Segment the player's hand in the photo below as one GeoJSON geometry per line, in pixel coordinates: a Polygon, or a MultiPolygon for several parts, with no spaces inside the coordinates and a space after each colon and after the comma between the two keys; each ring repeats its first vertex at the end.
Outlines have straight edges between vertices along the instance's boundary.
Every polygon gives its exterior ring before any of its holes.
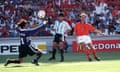
{"type": "Polygon", "coordinates": [[[20,19],[18,23],[17,22],[18,25],[22,23],[22,22],[26,22],[28,21],[24,19],[20,19]]]}
{"type": "Polygon", "coordinates": [[[73,36],[77,37],[76,36],[76,33],[74,32],[73,31],[73,36]]]}
{"type": "Polygon", "coordinates": [[[103,33],[102,32],[102,36],[110,36],[108,35],[107,35],[103,33]]]}
{"type": "Polygon", "coordinates": [[[103,33],[101,33],[102,36],[107,36],[103,33]]]}
{"type": "Polygon", "coordinates": [[[66,30],[68,31],[64,32],[64,34],[69,34],[71,30],[66,30]]]}
{"type": "Polygon", "coordinates": [[[64,32],[64,34],[68,34],[68,32],[64,32]]]}

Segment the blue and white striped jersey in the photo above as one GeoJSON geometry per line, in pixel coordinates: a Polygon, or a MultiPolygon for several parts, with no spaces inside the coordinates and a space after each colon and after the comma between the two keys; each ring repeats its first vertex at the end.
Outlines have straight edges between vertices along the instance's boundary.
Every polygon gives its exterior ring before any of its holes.
{"type": "Polygon", "coordinates": [[[64,34],[67,30],[71,30],[71,28],[69,24],[65,21],[60,22],[57,20],[56,19],[54,27],[52,28],[55,29],[55,33],[61,34],[64,35],[64,34]]]}

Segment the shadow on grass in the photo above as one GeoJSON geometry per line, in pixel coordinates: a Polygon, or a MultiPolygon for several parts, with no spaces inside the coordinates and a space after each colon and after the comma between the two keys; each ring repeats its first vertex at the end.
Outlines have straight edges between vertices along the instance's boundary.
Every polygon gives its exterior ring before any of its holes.
{"type": "Polygon", "coordinates": [[[1,64],[1,68],[19,68],[26,67],[30,67],[28,66],[16,65],[16,64],[13,66],[3,66],[5,65],[2,66],[1,64]]]}
{"type": "Polygon", "coordinates": [[[16,65],[15,66],[7,67],[5,68],[19,68],[24,67],[26,66],[16,65]]]}

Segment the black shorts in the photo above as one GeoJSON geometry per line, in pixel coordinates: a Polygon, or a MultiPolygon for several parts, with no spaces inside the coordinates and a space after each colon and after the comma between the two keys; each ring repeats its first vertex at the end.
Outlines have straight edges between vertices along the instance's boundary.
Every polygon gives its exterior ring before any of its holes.
{"type": "Polygon", "coordinates": [[[35,53],[39,50],[34,48],[34,47],[27,45],[20,45],[19,48],[19,58],[22,58],[27,56],[28,55],[33,56],[31,55],[37,54],[35,53]]]}
{"type": "MultiPolygon", "coordinates": [[[[53,42],[55,42],[59,44],[59,42],[63,42],[62,36],[64,36],[60,34],[56,34],[54,38],[53,42]]],[[[64,38],[65,40],[65,37],[64,38]]]]}

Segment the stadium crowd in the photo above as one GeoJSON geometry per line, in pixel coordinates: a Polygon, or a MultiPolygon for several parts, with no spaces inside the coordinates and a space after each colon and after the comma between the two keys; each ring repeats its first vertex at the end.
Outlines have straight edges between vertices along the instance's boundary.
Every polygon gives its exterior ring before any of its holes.
{"type": "MultiPolygon", "coordinates": [[[[37,24],[41,24],[43,21],[43,20],[38,18],[37,13],[40,9],[45,10],[47,15],[46,15],[48,22],[48,24],[43,27],[39,32],[37,35],[40,36],[48,36],[52,35],[50,32],[54,24],[54,20],[55,21],[58,14],[62,12],[66,15],[65,19],[70,25],[73,28],[76,22],[79,21],[80,13],[84,11],[88,14],[87,15],[86,22],[88,22],[95,26],[95,27],[103,32],[107,35],[113,35],[120,34],[120,0],[0,0],[0,37],[17,37],[18,35],[18,33],[15,28],[16,25],[15,25],[17,21],[21,18],[23,18],[27,19],[31,27],[37,26],[37,24]]],[[[71,33],[72,34],[73,30],[71,33]]]]}

